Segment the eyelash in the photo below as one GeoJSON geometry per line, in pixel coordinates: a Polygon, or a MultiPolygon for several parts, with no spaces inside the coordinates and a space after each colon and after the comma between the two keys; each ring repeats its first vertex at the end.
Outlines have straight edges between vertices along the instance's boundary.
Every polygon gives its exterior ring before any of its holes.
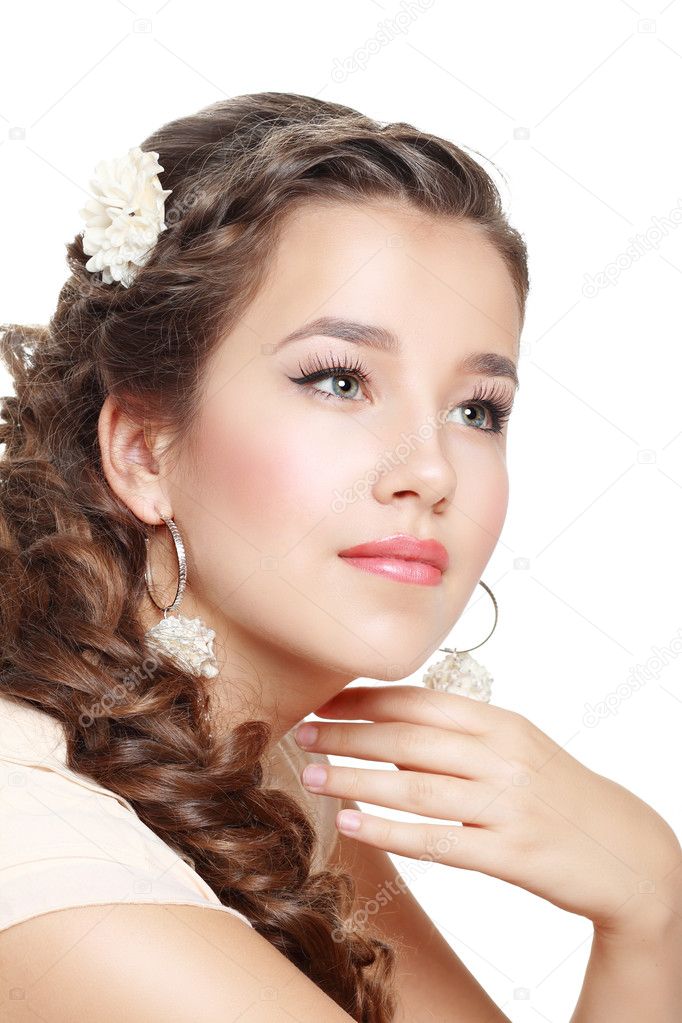
{"type": "MultiPolygon", "coordinates": [[[[489,386],[477,384],[473,395],[466,401],[446,409],[448,413],[459,407],[477,404],[487,409],[492,418],[493,426],[488,428],[478,427],[479,432],[501,433],[504,425],[510,417],[513,405],[505,388],[501,385],[493,385],[489,386]]],[[[298,378],[289,377],[292,382],[303,386],[308,385],[331,376],[348,376],[355,377],[364,384],[368,384],[372,378],[371,373],[358,358],[350,365],[343,361],[337,361],[330,355],[330,363],[323,364],[316,352],[314,361],[303,367],[299,362],[299,370],[302,375],[298,378]]],[[[325,400],[330,399],[344,401],[352,400],[312,389],[316,395],[325,400]]]]}

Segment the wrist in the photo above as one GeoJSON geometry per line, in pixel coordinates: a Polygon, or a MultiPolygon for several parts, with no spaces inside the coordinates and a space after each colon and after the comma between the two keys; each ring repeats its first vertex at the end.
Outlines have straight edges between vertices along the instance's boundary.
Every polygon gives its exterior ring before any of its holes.
{"type": "Polygon", "coordinates": [[[666,885],[644,882],[639,885],[637,892],[613,914],[605,920],[594,922],[594,940],[604,945],[647,949],[652,945],[677,941],[682,949],[682,884],[666,885]]]}

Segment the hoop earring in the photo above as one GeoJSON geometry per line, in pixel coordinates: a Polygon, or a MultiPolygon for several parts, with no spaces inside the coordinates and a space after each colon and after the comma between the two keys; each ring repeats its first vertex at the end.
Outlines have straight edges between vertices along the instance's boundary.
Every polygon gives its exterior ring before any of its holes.
{"type": "Polygon", "coordinates": [[[180,533],[173,519],[159,513],[170,532],[173,539],[178,560],[178,582],[175,596],[171,604],[164,606],[157,602],[151,588],[153,584],[149,562],[149,536],[145,537],[147,556],[145,568],[145,581],[150,598],[163,613],[163,618],[145,633],[145,638],[151,649],[169,656],[184,670],[210,678],[216,676],[219,670],[213,649],[215,630],[208,627],[198,618],[190,619],[182,615],[168,618],[168,612],[172,612],[179,606],[184,594],[187,576],[187,569],[185,549],[180,533]]]}
{"type": "Polygon", "coordinates": [[[492,629],[482,642],[464,651],[448,648],[438,648],[449,655],[428,668],[423,677],[423,683],[428,688],[460,694],[484,702],[489,702],[491,694],[492,676],[485,668],[469,655],[469,651],[477,649],[490,638],[497,624],[498,618],[498,606],[491,589],[483,581],[478,582],[486,590],[492,599],[495,611],[495,617],[492,629]]]}

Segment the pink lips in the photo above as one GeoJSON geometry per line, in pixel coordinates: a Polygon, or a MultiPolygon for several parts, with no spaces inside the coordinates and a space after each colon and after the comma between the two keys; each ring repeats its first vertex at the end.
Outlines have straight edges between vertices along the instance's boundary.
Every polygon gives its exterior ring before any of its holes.
{"type": "Polygon", "coordinates": [[[397,534],[379,540],[361,544],[339,552],[339,556],[363,570],[388,576],[398,581],[410,582],[425,585],[438,585],[449,564],[448,552],[442,544],[433,539],[421,540],[406,534],[397,534]]]}

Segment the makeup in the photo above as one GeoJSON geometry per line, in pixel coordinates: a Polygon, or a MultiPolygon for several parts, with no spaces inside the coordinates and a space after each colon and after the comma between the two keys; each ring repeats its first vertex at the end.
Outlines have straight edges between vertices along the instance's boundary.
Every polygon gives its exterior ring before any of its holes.
{"type": "Polygon", "coordinates": [[[441,582],[443,573],[449,565],[449,556],[447,550],[439,541],[432,539],[421,540],[416,537],[403,533],[364,543],[338,552],[344,561],[362,570],[383,575],[398,581],[426,585],[437,585],[441,582]]]}
{"type": "Polygon", "coordinates": [[[342,557],[346,563],[365,571],[386,576],[400,582],[414,583],[427,586],[439,585],[442,579],[442,572],[433,566],[423,562],[396,558],[378,557],[360,557],[356,558],[342,557]]]}

